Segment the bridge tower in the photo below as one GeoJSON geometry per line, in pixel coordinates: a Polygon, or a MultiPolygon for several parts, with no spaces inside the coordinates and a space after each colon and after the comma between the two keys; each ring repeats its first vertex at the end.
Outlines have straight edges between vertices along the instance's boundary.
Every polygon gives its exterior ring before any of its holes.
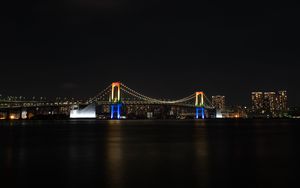
{"type": "Polygon", "coordinates": [[[121,83],[119,82],[113,82],[111,86],[112,86],[111,90],[110,103],[110,109],[111,119],[120,119],[121,117],[121,106],[122,108],[121,95],[120,91],[121,83]]]}
{"type": "Polygon", "coordinates": [[[195,102],[196,112],[196,119],[199,119],[199,116],[201,119],[205,119],[205,115],[204,100],[204,93],[202,92],[196,92],[196,98],[195,102]]]}

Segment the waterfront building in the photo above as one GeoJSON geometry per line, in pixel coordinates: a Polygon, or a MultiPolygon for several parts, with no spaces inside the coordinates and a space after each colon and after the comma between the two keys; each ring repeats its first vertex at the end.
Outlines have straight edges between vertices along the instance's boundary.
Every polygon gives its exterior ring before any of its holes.
{"type": "Polygon", "coordinates": [[[216,96],[212,96],[212,104],[216,109],[217,110],[221,110],[225,109],[225,96],[217,95],[216,96]]]}

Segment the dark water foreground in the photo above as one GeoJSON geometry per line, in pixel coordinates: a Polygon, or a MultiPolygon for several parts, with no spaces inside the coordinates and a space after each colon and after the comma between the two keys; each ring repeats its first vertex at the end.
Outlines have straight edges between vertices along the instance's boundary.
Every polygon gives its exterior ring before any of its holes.
{"type": "Polygon", "coordinates": [[[90,187],[104,188],[109,187],[141,187],[161,187],[165,188],[184,187],[237,187],[241,188],[250,187],[281,187],[300,187],[300,166],[300,121],[292,120],[206,120],[204,121],[50,121],[0,122],[0,187],[6,188],[11,187],[81,187],[85,188],[90,187]]]}

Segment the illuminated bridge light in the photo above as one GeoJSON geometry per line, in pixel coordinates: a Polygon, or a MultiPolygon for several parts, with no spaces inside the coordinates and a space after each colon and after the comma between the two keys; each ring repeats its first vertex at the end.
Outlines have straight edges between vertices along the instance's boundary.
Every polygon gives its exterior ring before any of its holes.
{"type": "Polygon", "coordinates": [[[195,118],[205,118],[205,108],[213,108],[211,105],[209,100],[205,96],[203,91],[197,92],[192,94],[188,96],[177,100],[173,100],[152,98],[142,94],[130,88],[124,84],[120,82],[113,82],[113,83],[93,97],[88,100],[88,104],[94,102],[98,104],[104,104],[109,105],[108,111],[110,111],[110,119],[118,119],[122,118],[122,109],[123,105],[129,105],[127,104],[134,105],[145,104],[172,105],[184,106],[189,107],[193,106],[196,110],[196,114],[195,118]],[[208,103],[209,104],[204,104],[204,97],[208,103]],[[122,96],[124,92],[125,96],[122,96]],[[122,90],[122,95],[120,94],[122,90]]]}
{"type": "Polygon", "coordinates": [[[112,102],[119,102],[121,99],[120,89],[121,83],[119,82],[113,82],[112,85],[111,98],[112,102]],[[117,91],[115,91],[115,89],[117,86],[117,91]],[[117,92],[117,94],[114,93],[117,92]],[[116,95],[118,96],[115,96],[116,95]]]}
{"type": "Polygon", "coordinates": [[[199,116],[201,116],[201,119],[205,119],[205,115],[204,102],[204,92],[200,91],[202,92],[196,92],[196,98],[195,102],[196,110],[196,119],[199,119],[199,116]]]}
{"type": "Polygon", "coordinates": [[[202,92],[196,92],[196,97],[195,106],[203,106],[204,104],[204,92],[200,91],[202,92]],[[200,100],[199,98],[200,95],[200,100]]]}
{"type": "Polygon", "coordinates": [[[110,108],[111,108],[111,119],[120,119],[121,117],[121,110],[122,104],[118,103],[120,104],[112,104],[110,108]]]}
{"type": "Polygon", "coordinates": [[[121,83],[119,82],[113,82],[111,85],[111,101],[112,103],[110,107],[111,111],[111,119],[120,119],[121,117],[121,109],[122,105],[121,98],[121,83]]]}

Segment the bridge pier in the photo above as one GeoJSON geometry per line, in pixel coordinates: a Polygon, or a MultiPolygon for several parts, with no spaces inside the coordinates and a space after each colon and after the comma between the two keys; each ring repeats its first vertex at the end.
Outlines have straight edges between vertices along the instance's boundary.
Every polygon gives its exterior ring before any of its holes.
{"type": "Polygon", "coordinates": [[[196,112],[196,119],[200,119],[199,118],[200,115],[201,119],[205,119],[205,115],[204,102],[204,92],[200,91],[202,92],[196,92],[196,98],[195,102],[196,112]]]}
{"type": "Polygon", "coordinates": [[[120,119],[121,117],[121,110],[122,104],[120,103],[116,104],[111,104],[110,109],[111,119],[120,119]]]}
{"type": "Polygon", "coordinates": [[[205,111],[204,107],[196,107],[196,119],[202,118],[200,119],[205,119],[205,111]]]}

